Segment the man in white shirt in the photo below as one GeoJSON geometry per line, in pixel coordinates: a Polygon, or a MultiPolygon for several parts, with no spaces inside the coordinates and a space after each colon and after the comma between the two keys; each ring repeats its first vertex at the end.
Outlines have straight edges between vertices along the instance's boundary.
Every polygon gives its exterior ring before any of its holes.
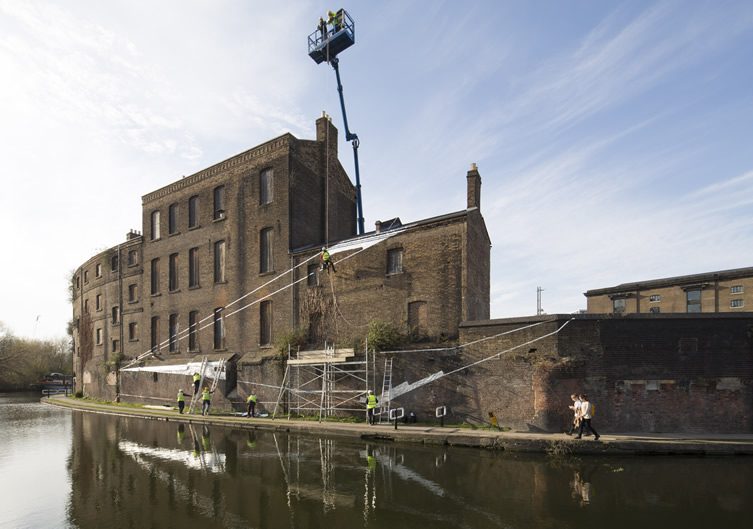
{"type": "Polygon", "coordinates": [[[581,416],[579,433],[576,439],[581,439],[585,427],[594,434],[594,440],[598,441],[600,436],[593,428],[591,425],[591,421],[593,409],[593,405],[589,401],[587,395],[581,393],[580,398],[581,403],[580,408],[580,412],[581,416]]]}

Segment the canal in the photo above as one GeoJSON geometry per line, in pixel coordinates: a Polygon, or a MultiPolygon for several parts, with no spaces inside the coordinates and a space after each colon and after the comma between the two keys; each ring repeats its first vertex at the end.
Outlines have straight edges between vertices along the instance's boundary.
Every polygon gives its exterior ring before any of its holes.
{"type": "Polygon", "coordinates": [[[753,459],[744,457],[706,458],[654,457],[610,458],[514,455],[480,450],[361,442],[324,437],[201,427],[72,411],[38,403],[37,395],[0,395],[0,523],[0,528],[36,528],[327,528],[520,528],[753,527],[753,459]]]}

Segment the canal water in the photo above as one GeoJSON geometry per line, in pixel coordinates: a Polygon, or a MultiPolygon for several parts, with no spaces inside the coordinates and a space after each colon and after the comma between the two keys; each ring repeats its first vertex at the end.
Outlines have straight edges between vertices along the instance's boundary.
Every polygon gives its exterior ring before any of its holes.
{"type": "Polygon", "coordinates": [[[324,437],[200,427],[71,411],[40,404],[36,395],[0,395],[0,528],[104,528],[330,528],[514,528],[753,528],[753,458],[709,458],[647,457],[616,458],[528,456],[478,450],[362,442],[324,437]]]}

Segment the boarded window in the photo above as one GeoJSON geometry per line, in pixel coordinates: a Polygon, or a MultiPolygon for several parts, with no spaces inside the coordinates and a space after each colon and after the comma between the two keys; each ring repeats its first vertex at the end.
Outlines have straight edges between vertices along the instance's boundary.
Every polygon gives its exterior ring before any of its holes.
{"type": "Polygon", "coordinates": [[[686,291],[687,313],[697,313],[701,312],[701,289],[691,289],[686,291]]]}
{"type": "Polygon", "coordinates": [[[387,255],[387,274],[395,274],[402,273],[403,269],[403,252],[402,248],[397,248],[388,250],[387,255]]]}
{"type": "Polygon", "coordinates": [[[193,196],[189,198],[188,205],[188,227],[193,228],[198,226],[199,202],[199,196],[193,196]]]}
{"type": "Polygon", "coordinates": [[[160,238],[160,211],[153,211],[151,215],[151,221],[150,228],[151,240],[156,240],[160,238]]]}
{"type": "Polygon", "coordinates": [[[273,171],[271,168],[263,170],[260,174],[260,204],[267,204],[272,202],[273,198],[273,171]]]}
{"type": "Polygon", "coordinates": [[[189,351],[197,351],[198,349],[197,333],[198,317],[198,311],[191,311],[189,314],[189,326],[188,345],[189,351]]]}
{"type": "Polygon", "coordinates": [[[134,266],[139,263],[138,262],[138,254],[137,250],[129,250],[128,255],[128,265],[130,266],[134,266]]]}
{"type": "Polygon", "coordinates": [[[316,263],[308,265],[307,274],[307,286],[312,287],[318,286],[318,274],[317,276],[319,266],[316,263]]]}
{"type": "Polygon", "coordinates": [[[178,276],[179,278],[178,261],[178,254],[174,253],[169,256],[169,291],[176,291],[179,287],[179,283],[178,276]]]}
{"type": "Polygon", "coordinates": [[[151,319],[151,325],[150,344],[152,352],[158,352],[160,344],[159,339],[159,317],[154,315],[151,319]]]}
{"type": "Polygon", "coordinates": [[[151,295],[159,294],[160,289],[159,286],[159,258],[156,258],[151,261],[150,272],[150,277],[151,295]]]}
{"type": "Polygon", "coordinates": [[[128,287],[128,302],[133,303],[137,301],[137,285],[135,284],[130,284],[128,287]]]}
{"type": "Polygon", "coordinates": [[[613,313],[617,314],[621,314],[625,312],[626,310],[626,299],[624,298],[617,298],[612,300],[613,306],[613,313]]]}
{"type": "Polygon", "coordinates": [[[168,348],[169,352],[178,352],[178,314],[172,313],[169,317],[169,346],[168,348]]]}
{"type": "Polygon", "coordinates": [[[189,287],[199,287],[199,262],[198,247],[189,249],[189,287]]]}
{"type": "Polygon", "coordinates": [[[117,306],[113,306],[111,310],[111,313],[112,323],[115,324],[119,323],[120,315],[119,307],[117,306]]]}
{"type": "Polygon", "coordinates": [[[224,341],[225,335],[224,324],[224,320],[222,316],[222,312],[223,308],[216,308],[214,311],[213,321],[214,327],[214,338],[213,343],[214,349],[220,350],[224,348],[224,341]]]}
{"type": "Polygon", "coordinates": [[[98,263],[95,268],[95,273],[96,277],[101,277],[102,275],[102,265],[98,263]]]}
{"type": "Polygon", "coordinates": [[[408,327],[412,336],[425,336],[427,333],[427,303],[424,301],[415,301],[408,304],[408,327]]]}
{"type": "Polygon", "coordinates": [[[225,191],[225,186],[219,186],[214,189],[213,198],[213,219],[217,220],[225,217],[224,197],[225,191]]]}
{"type": "Polygon", "coordinates": [[[128,333],[129,341],[136,341],[138,338],[138,326],[137,322],[130,322],[128,328],[128,333]]]}
{"type": "Polygon", "coordinates": [[[260,345],[267,345],[271,344],[272,338],[272,302],[268,300],[262,302],[260,305],[260,345]]]}
{"type": "Polygon", "coordinates": [[[118,270],[118,266],[119,260],[118,255],[113,255],[111,258],[111,271],[115,272],[116,271],[118,270]]]}
{"type": "Polygon", "coordinates": [[[274,271],[273,262],[273,228],[266,228],[261,230],[260,235],[260,272],[263,273],[274,271]]]}
{"type": "Polygon", "coordinates": [[[168,212],[168,234],[174,234],[178,232],[178,204],[170,204],[168,212]]]}
{"type": "Polygon", "coordinates": [[[226,246],[225,241],[216,241],[214,245],[214,283],[221,283],[226,281],[226,246]]]}

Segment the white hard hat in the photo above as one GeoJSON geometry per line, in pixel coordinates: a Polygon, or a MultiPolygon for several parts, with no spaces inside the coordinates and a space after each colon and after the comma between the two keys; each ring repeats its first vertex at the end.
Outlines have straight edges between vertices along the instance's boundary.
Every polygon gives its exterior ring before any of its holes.
{"type": "Polygon", "coordinates": [[[368,392],[369,394],[373,394],[373,391],[369,389],[368,392]]]}

